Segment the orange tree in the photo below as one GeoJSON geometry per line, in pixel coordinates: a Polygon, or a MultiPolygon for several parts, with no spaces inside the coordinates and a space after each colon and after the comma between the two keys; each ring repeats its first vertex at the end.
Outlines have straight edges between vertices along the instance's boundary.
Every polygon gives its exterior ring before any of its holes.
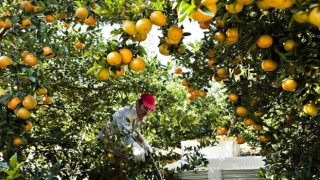
{"type": "MultiPolygon", "coordinates": [[[[1,4],[0,33],[1,101],[1,151],[6,162],[17,151],[21,160],[30,152],[35,154],[25,169],[26,177],[45,177],[52,175],[67,177],[93,177],[103,171],[107,177],[121,169],[121,176],[142,176],[152,178],[157,173],[151,162],[132,168],[132,160],[114,161],[113,156],[104,151],[105,144],[98,143],[95,139],[99,129],[117,108],[135,99],[138,93],[146,91],[156,94],[159,98],[159,112],[155,113],[146,125],[153,145],[159,148],[178,145],[180,140],[207,136],[214,137],[213,129],[220,127],[216,133],[233,135],[246,138],[249,143],[261,146],[266,159],[265,177],[310,179],[319,177],[318,139],[319,133],[319,44],[319,1],[268,0],[248,1],[241,0],[199,1],[123,1],[111,2],[90,0],[76,1],[61,0],[53,1],[34,1],[5,1],[1,4]],[[163,55],[171,55],[178,66],[185,67],[187,71],[176,70],[177,75],[182,73],[181,77],[186,93],[171,87],[169,81],[174,81],[160,63],[147,56],[142,44],[148,37],[150,29],[157,26],[161,29],[162,35],[158,44],[159,52],[163,55]],[[186,32],[180,22],[189,17],[203,29],[207,29],[201,42],[185,47],[184,37],[194,32],[186,32]],[[214,100],[221,96],[215,96],[203,99],[212,85],[212,81],[220,81],[228,95],[232,93],[228,108],[216,109],[222,103],[214,100]],[[105,28],[112,28],[113,39],[105,40],[102,32],[105,28]],[[181,101],[186,98],[192,101],[188,106],[181,101]]],[[[169,156],[159,156],[159,162],[165,163],[173,158],[169,156]]]]}

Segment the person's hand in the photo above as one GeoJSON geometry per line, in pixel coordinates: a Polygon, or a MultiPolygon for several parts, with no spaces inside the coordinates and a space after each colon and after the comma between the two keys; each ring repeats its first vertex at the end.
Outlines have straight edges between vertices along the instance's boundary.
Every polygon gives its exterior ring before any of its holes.
{"type": "Polygon", "coordinates": [[[152,148],[146,140],[143,141],[144,148],[146,152],[149,151],[147,152],[153,153],[153,149],[152,148]]]}

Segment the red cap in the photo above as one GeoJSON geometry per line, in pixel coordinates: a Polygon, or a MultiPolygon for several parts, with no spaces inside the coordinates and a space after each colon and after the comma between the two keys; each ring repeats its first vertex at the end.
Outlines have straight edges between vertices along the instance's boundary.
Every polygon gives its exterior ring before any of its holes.
{"type": "Polygon", "coordinates": [[[152,110],[155,110],[156,108],[156,101],[155,97],[151,94],[143,94],[140,96],[140,100],[141,99],[143,104],[148,108],[152,110]]]}

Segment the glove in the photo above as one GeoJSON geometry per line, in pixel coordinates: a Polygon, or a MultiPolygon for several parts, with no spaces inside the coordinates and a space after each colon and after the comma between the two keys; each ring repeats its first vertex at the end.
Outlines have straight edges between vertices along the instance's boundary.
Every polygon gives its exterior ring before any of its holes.
{"type": "Polygon", "coordinates": [[[147,152],[153,153],[153,149],[152,148],[146,140],[143,140],[143,145],[146,152],[149,151],[147,152]]]}

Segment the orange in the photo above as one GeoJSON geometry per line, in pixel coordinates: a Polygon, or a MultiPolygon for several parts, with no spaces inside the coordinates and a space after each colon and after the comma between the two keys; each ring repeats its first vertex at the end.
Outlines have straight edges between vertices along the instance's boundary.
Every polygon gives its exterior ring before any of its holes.
{"type": "Polygon", "coordinates": [[[176,26],[171,26],[168,30],[167,35],[170,39],[175,40],[181,40],[181,39],[183,36],[183,31],[180,27],[176,26]]]}
{"type": "Polygon", "coordinates": [[[134,36],[136,33],[135,24],[134,22],[129,20],[125,20],[124,22],[123,20],[122,26],[122,30],[126,33],[132,36],[134,36]]]}
{"type": "Polygon", "coordinates": [[[308,103],[309,104],[305,104],[303,107],[303,112],[311,116],[317,115],[318,114],[318,110],[316,106],[314,104],[308,103]]]}
{"type": "Polygon", "coordinates": [[[100,69],[99,67],[99,69],[95,71],[94,76],[99,80],[105,80],[109,79],[110,75],[109,70],[106,68],[101,67],[100,69]]]}
{"type": "Polygon", "coordinates": [[[26,120],[30,118],[31,116],[31,112],[27,109],[23,107],[20,107],[16,113],[17,117],[21,119],[26,120]]]}
{"type": "Polygon", "coordinates": [[[46,22],[51,23],[53,23],[55,20],[54,16],[51,14],[49,14],[45,16],[45,18],[46,22]]]}
{"type": "Polygon", "coordinates": [[[297,83],[294,79],[288,78],[286,79],[282,82],[282,88],[287,91],[295,91],[296,87],[297,87],[297,83]]]}
{"type": "Polygon", "coordinates": [[[32,6],[32,11],[33,13],[37,13],[40,7],[36,5],[37,6],[32,6]]]}
{"type": "Polygon", "coordinates": [[[254,120],[250,118],[245,118],[243,122],[245,126],[250,126],[255,124],[254,120]]]}
{"type": "Polygon", "coordinates": [[[47,46],[46,46],[44,47],[43,48],[43,56],[48,56],[52,54],[53,54],[53,52],[51,48],[47,46]]]}
{"type": "Polygon", "coordinates": [[[48,91],[47,90],[46,88],[42,88],[38,89],[38,94],[41,95],[46,95],[48,91]]]}
{"type": "Polygon", "coordinates": [[[141,58],[140,57],[136,57],[138,58],[134,58],[130,63],[129,66],[132,71],[137,72],[141,71],[141,70],[145,69],[146,65],[145,61],[141,58]]]}
{"type": "Polygon", "coordinates": [[[293,14],[293,19],[299,23],[304,23],[308,22],[308,15],[306,11],[303,11],[301,10],[293,14]]]}
{"type": "Polygon", "coordinates": [[[229,13],[234,14],[241,12],[243,8],[243,4],[242,3],[238,3],[236,0],[235,2],[231,4],[227,4],[226,7],[226,9],[229,13]]]}
{"type": "Polygon", "coordinates": [[[35,66],[37,63],[37,57],[32,54],[29,53],[24,59],[25,63],[31,66],[35,66]]]}
{"type": "Polygon", "coordinates": [[[32,24],[31,20],[30,19],[26,19],[22,21],[21,24],[24,28],[26,26],[32,24]]]}
{"type": "Polygon", "coordinates": [[[309,14],[308,17],[309,24],[310,23],[318,27],[320,27],[320,6],[316,6],[318,7],[313,8],[309,14]]]}
{"type": "Polygon", "coordinates": [[[239,96],[237,94],[233,93],[231,93],[228,97],[230,101],[234,103],[238,102],[239,98],[239,96]]]}
{"type": "Polygon", "coordinates": [[[217,51],[213,49],[211,49],[207,54],[208,57],[211,58],[215,57],[217,53],[217,51]]]}
{"type": "Polygon", "coordinates": [[[294,40],[290,39],[289,39],[285,41],[284,44],[284,49],[288,52],[292,51],[295,47],[296,45],[294,40]]]}
{"type": "Polygon", "coordinates": [[[178,67],[175,69],[175,74],[182,74],[183,70],[182,72],[182,68],[178,67]]]}
{"type": "Polygon", "coordinates": [[[170,55],[170,50],[168,49],[170,45],[166,43],[162,43],[159,47],[159,52],[163,55],[168,56],[166,55],[170,55]]]}
{"type": "Polygon", "coordinates": [[[20,4],[19,9],[28,11],[32,11],[32,4],[28,1],[22,1],[20,4]]]}
{"type": "Polygon", "coordinates": [[[199,93],[199,97],[202,97],[203,98],[207,96],[207,92],[203,90],[200,90],[199,93]]]}
{"type": "Polygon", "coordinates": [[[19,97],[14,97],[8,102],[7,106],[9,109],[14,110],[16,109],[17,105],[21,103],[21,101],[19,97]]]}
{"type": "Polygon", "coordinates": [[[184,86],[188,86],[190,83],[190,81],[186,79],[182,79],[181,84],[184,86]]]}
{"type": "Polygon", "coordinates": [[[12,144],[15,146],[18,146],[23,144],[24,143],[23,140],[19,137],[15,137],[13,140],[12,144]]]}
{"type": "Polygon", "coordinates": [[[84,22],[86,25],[93,26],[97,23],[97,20],[92,16],[90,16],[84,20],[84,22]]]}
{"type": "Polygon", "coordinates": [[[116,76],[119,77],[125,74],[125,69],[123,65],[121,65],[119,71],[117,68],[116,72],[116,76]]]}
{"type": "Polygon", "coordinates": [[[212,59],[208,60],[208,66],[211,68],[216,67],[216,64],[219,62],[215,59],[212,59]]]}
{"type": "Polygon", "coordinates": [[[228,129],[224,127],[221,127],[217,129],[217,135],[225,135],[227,133],[228,129]]]}
{"type": "Polygon", "coordinates": [[[166,23],[167,19],[165,15],[160,11],[153,11],[150,15],[149,17],[152,23],[158,26],[164,26],[166,23]]]}
{"type": "Polygon", "coordinates": [[[179,54],[183,54],[185,52],[186,46],[184,44],[180,44],[180,45],[177,51],[179,54]]]}
{"type": "Polygon", "coordinates": [[[0,68],[6,68],[11,65],[13,64],[13,62],[11,58],[7,56],[1,56],[0,59],[0,68]]]}
{"type": "Polygon", "coordinates": [[[136,23],[135,28],[137,33],[142,34],[147,34],[152,28],[152,23],[149,19],[145,18],[141,18],[143,19],[139,19],[136,23]]]}
{"type": "Polygon", "coordinates": [[[267,10],[271,7],[268,2],[267,2],[264,0],[258,0],[257,5],[259,8],[260,9],[267,10]]]}
{"type": "Polygon", "coordinates": [[[269,139],[264,135],[260,135],[259,137],[259,141],[265,143],[269,141],[269,139]]]}
{"type": "Polygon", "coordinates": [[[223,78],[228,77],[228,71],[224,68],[219,68],[217,71],[217,75],[223,78]]]}
{"type": "Polygon", "coordinates": [[[253,127],[254,130],[257,131],[262,131],[263,130],[263,126],[259,124],[254,124],[253,127]]]}
{"type": "Polygon", "coordinates": [[[200,23],[199,26],[201,29],[207,29],[211,26],[210,25],[211,20],[207,21],[205,21],[200,23]]]}
{"type": "Polygon", "coordinates": [[[66,19],[68,15],[64,12],[61,12],[58,17],[60,20],[66,19]]]}
{"type": "Polygon", "coordinates": [[[240,68],[236,68],[233,70],[233,74],[236,75],[237,75],[241,74],[241,69],[240,68]]]}
{"type": "Polygon", "coordinates": [[[44,96],[42,99],[42,103],[45,104],[51,104],[53,101],[52,97],[48,96],[44,96]]]}
{"type": "Polygon", "coordinates": [[[171,45],[175,45],[180,43],[180,39],[176,40],[172,40],[172,39],[166,37],[165,40],[166,43],[171,45]]]}
{"type": "Polygon", "coordinates": [[[24,127],[26,132],[32,131],[31,130],[33,126],[31,122],[27,122],[27,123],[24,127]]]}
{"type": "Polygon", "coordinates": [[[75,14],[77,18],[82,19],[86,19],[88,17],[89,13],[86,7],[79,7],[78,9],[77,7],[75,14]]]}
{"type": "Polygon", "coordinates": [[[250,100],[250,106],[256,106],[261,100],[261,98],[257,97],[252,97],[250,100]]]}
{"type": "Polygon", "coordinates": [[[68,27],[72,26],[68,23],[64,23],[64,27],[66,28],[70,28],[68,27]]]}
{"type": "Polygon", "coordinates": [[[224,41],[226,37],[224,33],[220,32],[216,32],[214,35],[214,39],[217,41],[224,41]]]}
{"type": "Polygon", "coordinates": [[[247,108],[243,107],[244,106],[240,106],[236,108],[236,114],[241,117],[246,117],[248,115],[248,111],[247,108]]]}
{"type": "Polygon", "coordinates": [[[228,45],[232,45],[237,43],[238,41],[238,37],[228,37],[225,39],[225,43],[228,45]]]}
{"type": "Polygon", "coordinates": [[[259,111],[255,111],[254,114],[256,117],[261,117],[265,114],[263,112],[259,111]]]}
{"type": "Polygon", "coordinates": [[[218,27],[223,28],[225,27],[225,20],[224,20],[220,17],[218,18],[217,18],[215,22],[218,27]]]}
{"type": "Polygon", "coordinates": [[[5,27],[8,28],[10,28],[12,25],[12,21],[8,18],[6,18],[4,24],[5,22],[5,27]]]}
{"type": "Polygon", "coordinates": [[[0,20],[0,29],[5,27],[5,22],[0,20]]]}
{"type": "Polygon", "coordinates": [[[192,101],[193,100],[196,98],[195,94],[191,92],[187,93],[187,98],[192,101]]]}
{"type": "Polygon", "coordinates": [[[190,17],[194,20],[200,22],[202,22],[210,20],[215,16],[217,12],[217,8],[216,4],[212,3],[214,4],[210,4],[206,5],[202,4],[198,7],[195,10],[191,15],[190,17]],[[205,9],[206,9],[210,11],[211,12],[202,11],[205,9]]]}
{"type": "Polygon", "coordinates": [[[79,41],[73,46],[77,49],[83,49],[84,45],[84,44],[79,41]]]}
{"type": "Polygon", "coordinates": [[[146,40],[147,38],[147,34],[142,34],[136,33],[133,37],[134,40],[137,41],[141,42],[146,40]]]}
{"type": "Polygon", "coordinates": [[[23,106],[27,109],[30,110],[34,109],[37,105],[37,101],[32,95],[28,95],[26,96],[25,96],[23,101],[22,102],[23,106]]]}
{"type": "Polygon", "coordinates": [[[244,144],[245,142],[245,138],[242,136],[236,138],[236,143],[239,144],[244,144]]]}
{"type": "Polygon", "coordinates": [[[232,28],[228,28],[226,32],[226,36],[229,38],[238,38],[239,36],[238,32],[238,28],[236,27],[230,27],[232,28]]]}
{"type": "Polygon", "coordinates": [[[276,62],[271,59],[265,59],[267,60],[263,60],[261,66],[264,71],[274,71],[277,67],[278,66],[277,62],[276,62]]]}
{"type": "Polygon", "coordinates": [[[124,48],[119,51],[119,52],[121,56],[122,60],[122,63],[126,64],[130,63],[133,57],[132,51],[130,49],[124,48]]]}
{"type": "Polygon", "coordinates": [[[216,82],[218,82],[222,81],[223,78],[219,77],[221,76],[215,75],[213,77],[216,82]]]}
{"type": "Polygon", "coordinates": [[[107,59],[108,64],[115,66],[120,64],[122,60],[122,59],[121,55],[117,52],[115,51],[113,51],[109,53],[108,52],[107,59]]]}
{"type": "Polygon", "coordinates": [[[271,36],[269,35],[265,35],[267,34],[263,35],[262,35],[258,37],[257,44],[260,48],[266,48],[270,47],[273,43],[273,40],[271,36]]]}
{"type": "Polygon", "coordinates": [[[278,6],[278,7],[275,8],[279,9],[290,8],[295,2],[292,0],[284,0],[283,4],[278,6]]]}
{"type": "Polygon", "coordinates": [[[245,5],[249,5],[253,3],[255,1],[253,0],[236,0],[237,2],[242,4],[245,5]]]}

